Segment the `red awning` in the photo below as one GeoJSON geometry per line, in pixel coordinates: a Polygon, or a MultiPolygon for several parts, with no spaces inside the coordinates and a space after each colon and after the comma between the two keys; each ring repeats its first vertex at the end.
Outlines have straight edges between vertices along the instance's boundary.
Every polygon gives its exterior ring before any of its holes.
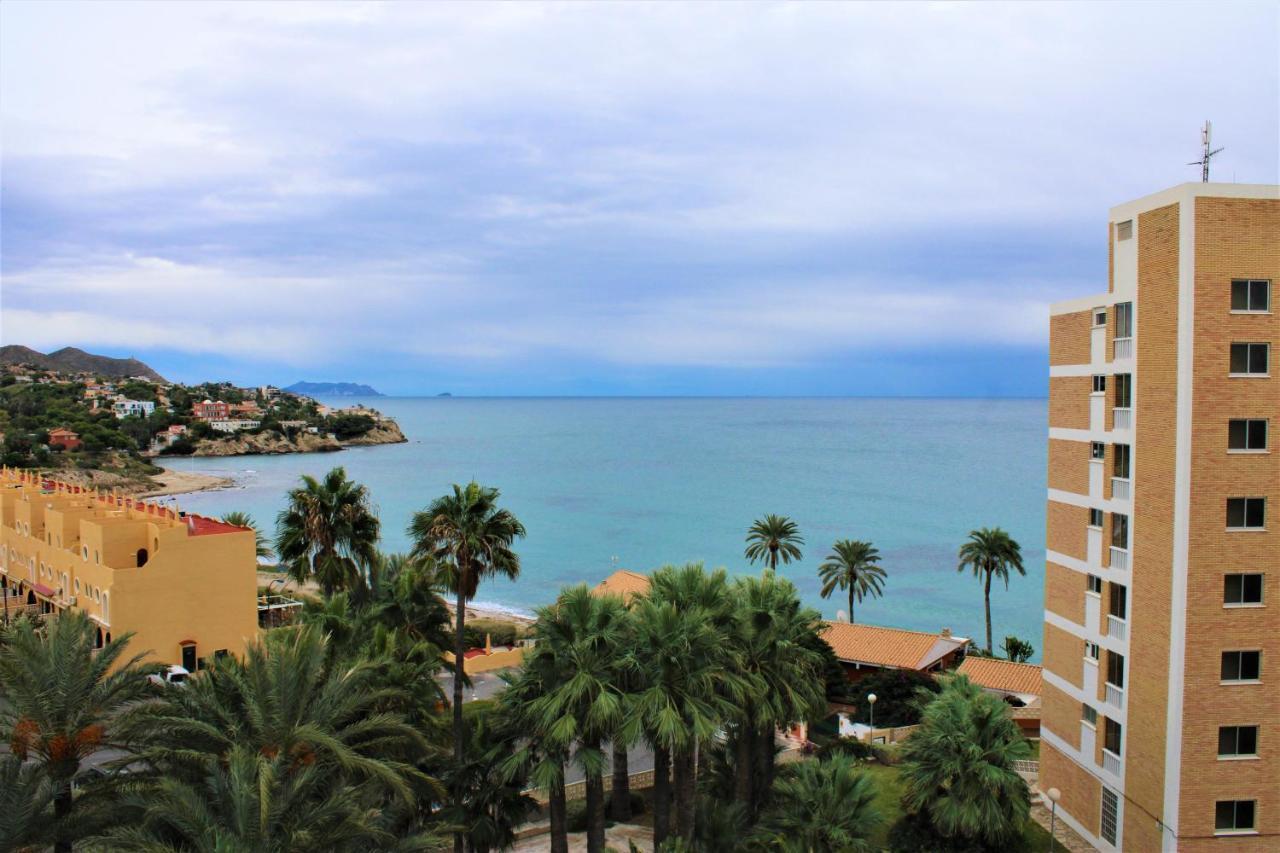
{"type": "Polygon", "coordinates": [[[47,598],[53,598],[56,594],[56,590],[53,589],[40,583],[33,583],[33,588],[36,593],[47,598]]]}

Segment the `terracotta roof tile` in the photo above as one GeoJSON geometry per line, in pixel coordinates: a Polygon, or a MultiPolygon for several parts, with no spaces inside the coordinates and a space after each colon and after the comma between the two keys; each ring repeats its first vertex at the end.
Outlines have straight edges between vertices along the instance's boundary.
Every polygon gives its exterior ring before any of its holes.
{"type": "Polygon", "coordinates": [[[649,588],[649,580],[647,576],[634,572],[620,569],[614,572],[592,590],[592,594],[597,596],[610,595],[621,596],[628,604],[634,596],[646,593],[649,588]]]}
{"type": "Polygon", "coordinates": [[[821,635],[840,660],[889,667],[923,670],[942,657],[967,643],[967,638],[856,623],[828,622],[821,635]]]}
{"type": "Polygon", "coordinates": [[[971,657],[966,658],[957,671],[984,688],[1006,692],[1039,696],[1042,692],[1042,671],[1039,665],[1019,663],[993,658],[971,657]]]}

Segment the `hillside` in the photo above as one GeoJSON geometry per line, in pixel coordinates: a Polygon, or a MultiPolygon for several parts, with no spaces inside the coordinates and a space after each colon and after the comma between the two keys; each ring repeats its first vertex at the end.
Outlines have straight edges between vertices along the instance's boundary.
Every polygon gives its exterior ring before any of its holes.
{"type": "Polygon", "coordinates": [[[133,358],[123,359],[92,354],[70,346],[45,355],[22,345],[7,345],[0,348],[0,365],[30,364],[38,369],[70,374],[89,373],[112,378],[143,377],[155,382],[168,382],[163,377],[143,362],[133,358]]]}
{"type": "Polygon", "coordinates": [[[291,393],[308,396],[320,395],[325,396],[386,396],[367,385],[345,382],[311,382],[301,381],[282,389],[291,393]]]}

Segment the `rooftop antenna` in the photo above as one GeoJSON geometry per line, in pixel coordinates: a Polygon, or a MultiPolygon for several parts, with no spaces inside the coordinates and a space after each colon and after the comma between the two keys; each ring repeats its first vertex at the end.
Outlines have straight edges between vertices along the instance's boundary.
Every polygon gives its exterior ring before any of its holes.
{"type": "Polygon", "coordinates": [[[1207,119],[1201,131],[1203,151],[1202,159],[1187,164],[1190,165],[1200,165],[1202,168],[1202,182],[1209,183],[1210,162],[1212,157],[1226,149],[1220,148],[1211,151],[1211,122],[1207,119]]]}

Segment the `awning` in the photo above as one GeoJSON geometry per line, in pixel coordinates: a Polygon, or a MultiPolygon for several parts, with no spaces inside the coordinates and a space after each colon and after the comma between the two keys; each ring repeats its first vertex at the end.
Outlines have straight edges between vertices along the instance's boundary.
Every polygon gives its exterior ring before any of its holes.
{"type": "Polygon", "coordinates": [[[33,588],[37,594],[47,598],[53,598],[56,594],[56,590],[37,582],[32,584],[33,588]]]}

